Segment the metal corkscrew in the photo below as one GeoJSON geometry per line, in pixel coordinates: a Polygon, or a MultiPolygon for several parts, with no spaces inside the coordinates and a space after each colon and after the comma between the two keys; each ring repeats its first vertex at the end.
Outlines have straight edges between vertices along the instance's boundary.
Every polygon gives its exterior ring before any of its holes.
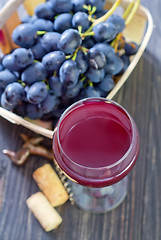
{"type": "Polygon", "coordinates": [[[67,177],[63,172],[56,162],[54,160],[55,166],[56,172],[57,172],[59,177],[61,181],[69,196],[69,201],[70,201],[73,206],[74,204],[74,200],[72,190],[69,184],[69,181],[67,177]]]}

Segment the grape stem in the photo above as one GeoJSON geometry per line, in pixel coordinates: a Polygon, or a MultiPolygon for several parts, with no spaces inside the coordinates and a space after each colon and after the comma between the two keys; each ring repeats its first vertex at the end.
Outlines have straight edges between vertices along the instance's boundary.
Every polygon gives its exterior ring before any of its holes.
{"type": "Polygon", "coordinates": [[[106,21],[108,18],[109,17],[110,17],[119,5],[120,4],[122,0],[116,0],[112,7],[110,9],[106,14],[99,18],[94,21],[94,22],[86,32],[87,33],[92,31],[93,27],[102,22],[106,21]]]}
{"type": "Polygon", "coordinates": [[[125,22],[126,25],[128,25],[132,19],[140,4],[140,0],[136,0],[136,2],[135,2],[133,7],[125,22]]]}

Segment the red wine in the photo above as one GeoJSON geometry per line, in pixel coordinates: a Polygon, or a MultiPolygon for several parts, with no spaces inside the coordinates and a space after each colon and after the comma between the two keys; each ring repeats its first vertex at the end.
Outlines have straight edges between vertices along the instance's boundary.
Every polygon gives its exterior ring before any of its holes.
{"type": "Polygon", "coordinates": [[[131,121],[125,111],[117,105],[106,101],[87,101],[79,104],[67,111],[58,125],[58,129],[53,140],[55,158],[62,169],[66,174],[74,180],[84,185],[96,187],[110,185],[120,180],[129,172],[135,161],[138,151],[138,134],[136,134],[133,148],[131,149],[130,154],[128,154],[133,138],[133,132],[136,132],[136,126],[131,121]]]}
{"type": "Polygon", "coordinates": [[[82,165],[86,167],[96,168],[103,167],[110,165],[114,163],[124,155],[128,149],[130,144],[130,136],[124,126],[120,125],[109,116],[105,117],[100,117],[94,116],[96,117],[87,118],[79,122],[69,130],[64,139],[60,139],[60,142],[64,151],[69,158],[76,163],[82,165]]]}

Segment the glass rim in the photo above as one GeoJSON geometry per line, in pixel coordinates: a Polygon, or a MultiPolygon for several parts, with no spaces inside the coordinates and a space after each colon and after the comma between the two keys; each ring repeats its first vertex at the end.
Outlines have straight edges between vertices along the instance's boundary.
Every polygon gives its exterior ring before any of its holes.
{"type": "MultiPolygon", "coordinates": [[[[87,97],[89,98],[84,98],[76,102],[71,105],[64,111],[59,119],[58,123],[54,132],[56,132],[57,136],[57,139],[60,150],[67,159],[74,165],[79,167],[80,168],[89,170],[93,170],[97,171],[105,169],[110,169],[118,165],[125,160],[130,153],[133,147],[136,135],[136,130],[135,132],[136,126],[132,117],[124,107],[123,107],[118,103],[110,99],[101,97],[87,97]],[[93,167],[89,167],[81,165],[73,161],[64,151],[60,142],[59,133],[60,126],[62,121],[63,120],[65,115],[74,107],[86,101],[99,101],[101,100],[108,103],[113,104],[121,109],[125,113],[129,120],[130,125],[132,130],[132,136],[128,150],[125,153],[118,161],[114,163],[107,166],[99,167],[95,168],[93,167]]],[[[66,166],[67,164],[63,161],[66,166]]]]}

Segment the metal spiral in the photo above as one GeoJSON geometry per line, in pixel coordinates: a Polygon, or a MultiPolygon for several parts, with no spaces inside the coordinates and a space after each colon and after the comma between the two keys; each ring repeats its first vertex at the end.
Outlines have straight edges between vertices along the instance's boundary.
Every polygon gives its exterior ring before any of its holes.
{"type": "Polygon", "coordinates": [[[55,163],[55,168],[61,181],[69,196],[69,201],[70,201],[73,206],[74,204],[74,202],[72,190],[69,184],[68,178],[67,177],[63,172],[56,162],[55,163]]]}

